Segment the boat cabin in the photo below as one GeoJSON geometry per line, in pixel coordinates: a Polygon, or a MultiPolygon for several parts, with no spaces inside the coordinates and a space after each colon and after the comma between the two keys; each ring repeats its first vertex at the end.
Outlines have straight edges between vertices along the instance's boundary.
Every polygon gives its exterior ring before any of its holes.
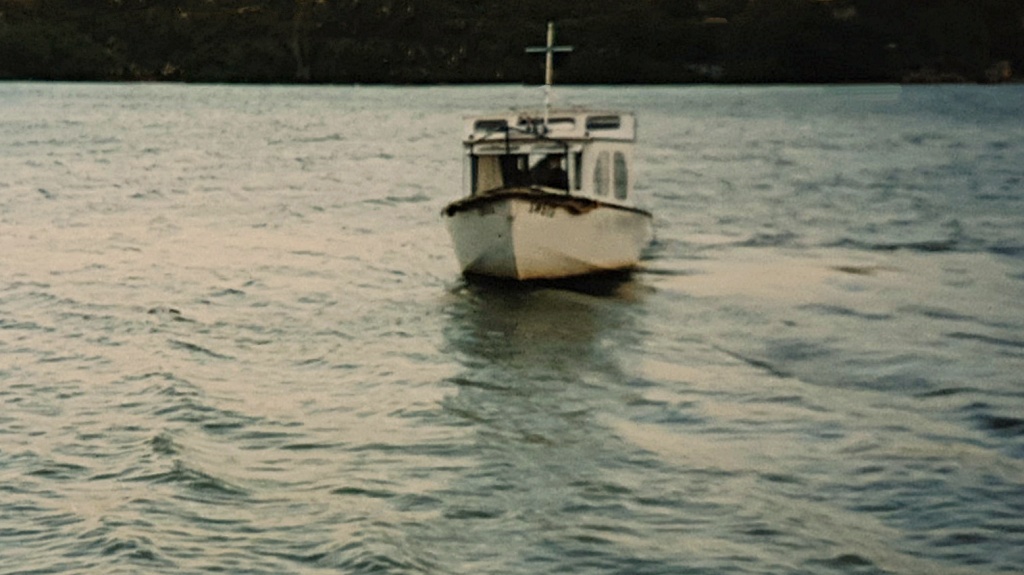
{"type": "Polygon", "coordinates": [[[633,192],[632,161],[636,135],[636,123],[633,114],[586,111],[552,111],[548,113],[528,114],[512,112],[471,118],[466,121],[463,143],[465,151],[464,174],[464,189],[467,196],[476,196],[504,190],[525,188],[546,192],[583,196],[610,203],[631,205],[633,192]]]}

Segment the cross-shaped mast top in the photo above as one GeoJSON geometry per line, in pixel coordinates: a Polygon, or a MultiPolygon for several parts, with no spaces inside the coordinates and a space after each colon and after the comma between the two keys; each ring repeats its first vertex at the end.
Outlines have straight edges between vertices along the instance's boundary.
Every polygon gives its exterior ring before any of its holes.
{"type": "Polygon", "coordinates": [[[573,48],[570,46],[554,46],[554,22],[548,22],[547,31],[546,46],[542,47],[527,47],[526,53],[545,53],[545,78],[544,117],[544,126],[546,132],[551,102],[550,101],[550,94],[553,81],[553,55],[557,52],[571,52],[573,48]]]}

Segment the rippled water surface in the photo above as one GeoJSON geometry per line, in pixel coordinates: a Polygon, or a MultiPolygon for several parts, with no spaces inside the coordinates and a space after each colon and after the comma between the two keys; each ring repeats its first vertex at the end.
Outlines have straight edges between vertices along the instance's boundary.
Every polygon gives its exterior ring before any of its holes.
{"type": "Polygon", "coordinates": [[[438,212],[458,191],[461,117],[469,113],[538,101],[538,90],[510,86],[422,88],[0,84],[0,573],[428,573],[432,574],[1015,573],[1024,565],[1024,130],[1020,117],[1024,87],[563,88],[560,103],[630,108],[640,117],[639,180],[647,205],[655,212],[658,239],[638,273],[613,285],[526,287],[467,283],[460,277],[438,212]]]}

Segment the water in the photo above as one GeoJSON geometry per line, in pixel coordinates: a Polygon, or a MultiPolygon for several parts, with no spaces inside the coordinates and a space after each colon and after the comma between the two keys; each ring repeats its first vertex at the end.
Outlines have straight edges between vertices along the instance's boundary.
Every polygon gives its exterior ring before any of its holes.
{"type": "Polygon", "coordinates": [[[510,86],[413,88],[0,84],[0,573],[434,573],[438,574],[1013,573],[1024,564],[1024,159],[1023,87],[563,88],[561,102],[634,109],[641,119],[640,181],[659,235],[641,271],[603,291],[468,284],[460,278],[438,212],[457,192],[463,114],[540,100],[537,89],[510,86]]]}

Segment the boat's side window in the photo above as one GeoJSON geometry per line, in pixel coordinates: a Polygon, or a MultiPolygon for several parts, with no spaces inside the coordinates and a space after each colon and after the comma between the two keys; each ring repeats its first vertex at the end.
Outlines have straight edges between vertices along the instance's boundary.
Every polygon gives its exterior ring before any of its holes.
{"type": "Polygon", "coordinates": [[[609,156],[608,152],[601,152],[598,156],[595,164],[594,175],[594,189],[596,194],[600,196],[604,196],[608,195],[610,185],[609,166],[609,156]]]}
{"type": "Polygon", "coordinates": [[[626,199],[628,192],[628,168],[625,156],[622,152],[615,152],[614,157],[614,185],[615,197],[618,199],[626,199]]]}
{"type": "Polygon", "coordinates": [[[573,186],[575,190],[581,190],[582,188],[583,173],[582,168],[582,152],[577,152],[573,154],[573,186]]]}

